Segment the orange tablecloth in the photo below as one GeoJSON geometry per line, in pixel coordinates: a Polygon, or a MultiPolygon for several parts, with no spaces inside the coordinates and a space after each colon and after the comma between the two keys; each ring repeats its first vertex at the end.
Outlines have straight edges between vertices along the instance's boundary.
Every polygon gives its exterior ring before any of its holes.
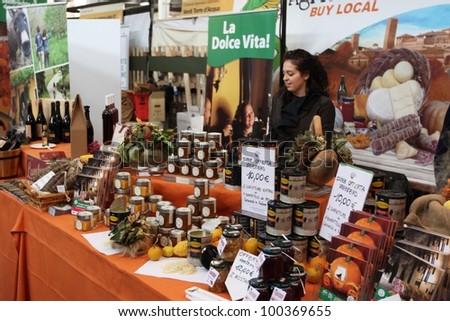
{"type": "MultiPolygon", "coordinates": [[[[207,285],[170,279],[147,276],[133,273],[147,261],[146,255],[133,259],[119,255],[106,256],[100,253],[90,245],[80,232],[73,228],[73,215],[52,216],[20,201],[0,190],[0,300],[137,300],[186,300],[184,291],[194,285],[207,290],[207,285]]],[[[166,181],[161,177],[152,177],[154,192],[173,202],[175,206],[184,206],[187,196],[193,193],[193,186],[166,181]]],[[[240,191],[229,191],[220,184],[211,189],[211,195],[217,198],[217,211],[219,215],[230,215],[235,210],[239,210],[241,203],[240,191]]],[[[317,298],[318,286],[307,285],[307,294],[303,300],[312,300],[317,298]]],[[[310,199],[317,200],[321,205],[321,212],[324,212],[329,195],[310,199]]],[[[107,230],[104,226],[100,225],[96,231],[107,230]]],[[[25,149],[25,153],[35,151],[25,149]]]]}

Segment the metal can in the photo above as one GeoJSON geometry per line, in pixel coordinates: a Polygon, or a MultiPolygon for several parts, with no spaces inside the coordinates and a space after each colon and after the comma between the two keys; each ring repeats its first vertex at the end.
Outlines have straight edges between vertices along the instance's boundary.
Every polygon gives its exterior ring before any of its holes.
{"type": "Polygon", "coordinates": [[[212,237],[212,233],[209,231],[201,229],[191,230],[187,232],[187,243],[188,247],[187,256],[187,260],[195,266],[202,266],[200,261],[201,257],[201,252],[204,247],[211,244],[212,237]]]}
{"type": "Polygon", "coordinates": [[[111,210],[109,211],[110,215],[109,219],[110,225],[109,223],[110,230],[114,230],[115,227],[122,221],[127,218],[130,214],[130,210],[128,207],[126,210],[118,211],[109,209],[111,210]]]}
{"type": "Polygon", "coordinates": [[[302,236],[312,236],[317,234],[319,229],[318,223],[319,219],[319,213],[320,205],[318,202],[311,200],[307,200],[303,203],[294,205],[293,233],[302,236]]]}
{"type": "Polygon", "coordinates": [[[241,189],[241,165],[236,163],[231,163],[227,164],[224,171],[225,183],[225,188],[229,190],[237,190],[241,189]]]}
{"type": "Polygon", "coordinates": [[[192,227],[192,214],[191,210],[187,207],[178,207],[175,211],[175,226],[177,229],[184,230],[190,230],[192,227]]]}
{"type": "Polygon", "coordinates": [[[281,201],[277,200],[270,200],[267,204],[268,211],[267,212],[266,233],[275,236],[290,235],[292,231],[292,217],[293,207],[291,204],[287,204],[281,201]]]}
{"type": "Polygon", "coordinates": [[[294,253],[294,257],[296,261],[302,263],[306,263],[307,261],[308,249],[308,245],[309,237],[305,236],[300,236],[293,233],[287,238],[292,241],[295,252],[294,253]]]}
{"type": "Polygon", "coordinates": [[[374,172],[374,176],[373,176],[371,184],[369,188],[369,192],[368,193],[367,198],[371,198],[373,199],[375,198],[375,194],[376,192],[384,189],[385,183],[385,174],[384,172],[380,172],[376,171],[378,172],[374,172]]]}
{"type": "Polygon", "coordinates": [[[321,255],[326,256],[328,248],[329,248],[330,244],[330,242],[325,239],[324,238],[317,235],[309,237],[308,246],[308,260],[316,256],[321,255]]]}
{"type": "Polygon", "coordinates": [[[285,203],[292,204],[299,204],[304,202],[305,198],[306,172],[302,170],[290,168],[286,168],[281,172],[280,195],[280,200],[285,203]]]}
{"type": "Polygon", "coordinates": [[[380,190],[375,193],[376,215],[388,216],[398,222],[397,228],[396,232],[400,232],[404,230],[403,222],[404,222],[406,206],[406,193],[390,190],[380,190]]]}

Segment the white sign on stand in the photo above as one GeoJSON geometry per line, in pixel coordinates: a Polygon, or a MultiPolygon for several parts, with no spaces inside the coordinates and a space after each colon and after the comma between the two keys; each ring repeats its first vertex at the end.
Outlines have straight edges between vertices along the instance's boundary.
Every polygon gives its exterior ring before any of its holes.
{"type": "Polygon", "coordinates": [[[235,301],[244,298],[247,292],[250,279],[258,277],[259,273],[258,263],[257,256],[254,255],[240,249],[231,267],[227,278],[225,284],[232,300],[235,301]]]}
{"type": "Polygon", "coordinates": [[[267,213],[267,203],[275,198],[275,171],[276,165],[274,148],[267,148],[248,146],[242,146],[241,167],[241,204],[242,210],[261,215],[265,218],[267,213]]]}
{"type": "Polygon", "coordinates": [[[347,222],[351,211],[354,210],[362,210],[373,178],[373,172],[359,168],[354,166],[341,163],[337,172],[325,213],[319,235],[330,242],[332,237],[340,233],[340,228],[342,223],[347,222]]]}

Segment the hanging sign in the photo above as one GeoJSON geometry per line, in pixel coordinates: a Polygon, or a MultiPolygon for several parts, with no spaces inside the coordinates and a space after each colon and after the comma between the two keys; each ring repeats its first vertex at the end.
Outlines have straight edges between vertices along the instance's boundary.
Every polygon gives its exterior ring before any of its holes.
{"type": "Polygon", "coordinates": [[[233,11],[234,1],[230,0],[218,0],[214,1],[208,0],[182,0],[181,16],[195,16],[216,14],[222,12],[228,12],[233,11]]]}
{"type": "Polygon", "coordinates": [[[354,166],[341,163],[338,170],[332,189],[323,220],[319,235],[329,241],[331,241],[332,236],[339,235],[341,224],[348,221],[351,210],[362,210],[367,196],[368,191],[372,181],[373,176],[373,172],[359,168],[354,166]]]}
{"type": "Polygon", "coordinates": [[[207,64],[214,67],[221,66],[227,63],[240,58],[250,58],[273,59],[274,53],[276,14],[276,10],[263,10],[265,11],[248,12],[237,14],[214,16],[210,17],[208,23],[208,51],[207,64]]]}

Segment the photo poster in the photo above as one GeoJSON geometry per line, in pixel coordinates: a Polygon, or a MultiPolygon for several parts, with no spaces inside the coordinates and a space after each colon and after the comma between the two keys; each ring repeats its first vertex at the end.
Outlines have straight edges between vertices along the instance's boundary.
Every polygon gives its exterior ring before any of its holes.
{"type": "Polygon", "coordinates": [[[208,43],[206,81],[204,117],[206,131],[222,132],[223,136],[222,144],[229,150],[232,143],[241,138],[249,138],[262,139],[266,131],[269,108],[269,95],[271,91],[273,63],[275,48],[277,10],[252,10],[250,11],[231,14],[209,16],[208,25],[208,43]]]}
{"type": "MultiPolygon", "coordinates": [[[[286,1],[286,37],[285,41],[287,50],[301,48],[318,55],[328,74],[330,97],[335,101],[340,75],[344,75],[348,92],[355,95],[355,111],[366,118],[365,105],[371,80],[383,71],[374,62],[376,58],[394,48],[408,48],[425,55],[429,62],[429,73],[418,74],[417,69],[422,63],[413,65],[416,69],[415,77],[425,91],[425,107],[434,104],[448,106],[450,99],[450,77],[448,71],[450,67],[450,55],[448,48],[450,42],[449,27],[450,4],[448,0],[393,0],[326,0],[316,1],[308,0],[306,1],[286,1]]],[[[274,73],[274,86],[278,85],[280,70],[274,73]]],[[[391,68],[388,58],[383,68],[391,68]]],[[[410,56],[403,59],[410,61],[410,56]]]]}
{"type": "MultiPolygon", "coordinates": [[[[7,115],[13,125],[24,125],[27,111],[27,102],[31,100],[33,107],[33,113],[37,115],[38,107],[36,102],[39,98],[47,102],[51,100],[64,100],[71,99],[69,75],[68,39],[66,13],[66,3],[63,4],[46,4],[22,6],[13,6],[5,8],[6,12],[9,53],[11,105],[7,115]]],[[[47,119],[51,112],[44,112],[47,119]]]]}
{"type": "Polygon", "coordinates": [[[374,175],[372,171],[367,170],[351,165],[340,163],[331,191],[320,230],[319,235],[330,242],[332,237],[340,234],[340,229],[342,224],[348,221],[351,210],[362,210],[374,175]]]}

